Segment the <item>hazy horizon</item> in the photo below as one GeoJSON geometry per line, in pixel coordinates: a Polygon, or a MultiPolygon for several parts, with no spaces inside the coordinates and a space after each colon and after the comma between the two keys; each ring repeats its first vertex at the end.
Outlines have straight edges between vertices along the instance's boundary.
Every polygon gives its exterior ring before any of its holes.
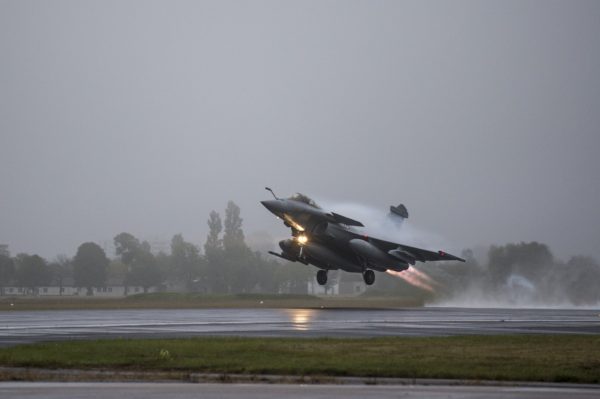
{"type": "Polygon", "coordinates": [[[61,1],[45,2],[0,0],[0,202],[0,244],[8,244],[12,254],[28,252],[51,258],[61,253],[72,256],[84,241],[107,242],[123,230],[145,239],[169,240],[177,232],[199,246],[205,241],[209,211],[223,211],[229,199],[240,205],[246,235],[271,235],[274,239],[290,234],[258,201],[271,197],[263,186],[271,186],[280,197],[300,192],[330,204],[355,204],[387,212],[389,205],[406,204],[412,226],[443,239],[450,250],[534,240],[548,245],[559,259],[579,254],[595,256],[600,244],[600,129],[600,23],[600,3],[592,1],[506,1],[498,2],[376,1],[239,2],[235,1],[61,1]]]}

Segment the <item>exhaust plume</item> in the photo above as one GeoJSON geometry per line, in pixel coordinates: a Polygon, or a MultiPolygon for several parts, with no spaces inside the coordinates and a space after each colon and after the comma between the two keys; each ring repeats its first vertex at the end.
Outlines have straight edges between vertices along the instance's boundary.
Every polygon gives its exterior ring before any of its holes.
{"type": "Polygon", "coordinates": [[[420,288],[427,291],[431,293],[435,292],[433,285],[434,283],[428,276],[418,271],[414,267],[410,266],[407,270],[400,272],[389,270],[387,270],[388,275],[389,274],[400,278],[410,285],[420,288]]]}

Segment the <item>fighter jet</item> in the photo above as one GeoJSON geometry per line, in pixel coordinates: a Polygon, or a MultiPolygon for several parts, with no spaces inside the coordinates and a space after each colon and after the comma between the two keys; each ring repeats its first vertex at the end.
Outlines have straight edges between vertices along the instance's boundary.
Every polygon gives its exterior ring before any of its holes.
{"type": "MultiPolygon", "coordinates": [[[[298,193],[287,199],[278,198],[270,188],[265,188],[273,194],[274,200],[260,201],[268,210],[282,220],[285,226],[291,228],[291,238],[279,242],[282,253],[268,252],[273,255],[292,262],[299,262],[306,265],[313,265],[320,269],[317,273],[317,282],[321,285],[327,284],[327,271],[340,269],[351,273],[362,273],[365,284],[372,285],[375,280],[375,271],[383,272],[390,270],[401,272],[417,262],[454,260],[464,262],[465,260],[440,250],[436,252],[387,241],[365,235],[355,228],[364,227],[361,222],[339,214],[323,210],[309,197],[298,193]]],[[[390,208],[391,213],[407,219],[408,213],[403,205],[390,208]]]]}

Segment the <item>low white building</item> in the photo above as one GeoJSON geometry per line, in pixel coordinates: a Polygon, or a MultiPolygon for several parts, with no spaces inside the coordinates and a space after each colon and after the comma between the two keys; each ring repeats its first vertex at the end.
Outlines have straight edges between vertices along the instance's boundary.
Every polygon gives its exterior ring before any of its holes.
{"type": "Polygon", "coordinates": [[[330,295],[339,295],[339,284],[337,283],[330,284],[323,286],[319,285],[316,279],[313,281],[308,281],[308,294],[311,295],[323,296],[330,295]]]}
{"type": "MultiPolygon", "coordinates": [[[[4,296],[46,296],[50,297],[61,296],[87,296],[88,291],[87,287],[59,286],[48,286],[32,288],[9,286],[2,289],[4,296]]],[[[99,297],[121,297],[139,294],[145,292],[142,286],[108,285],[103,287],[92,287],[92,296],[99,297]]],[[[158,287],[150,287],[147,292],[158,292],[158,287]]]]}
{"type": "Polygon", "coordinates": [[[308,282],[308,294],[313,295],[324,296],[328,295],[335,296],[339,295],[346,296],[357,296],[365,292],[367,287],[362,278],[362,275],[357,273],[343,273],[336,271],[332,272],[329,272],[329,282],[324,286],[319,285],[315,278],[314,278],[308,282]]]}

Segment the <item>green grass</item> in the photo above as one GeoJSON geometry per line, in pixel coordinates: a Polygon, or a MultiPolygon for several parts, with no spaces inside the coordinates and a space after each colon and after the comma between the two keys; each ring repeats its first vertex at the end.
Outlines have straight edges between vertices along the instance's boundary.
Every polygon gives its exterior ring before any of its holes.
{"type": "Polygon", "coordinates": [[[134,370],[139,371],[175,371],[225,373],[268,374],[311,376],[344,376],[469,379],[592,383],[600,383],[600,336],[580,336],[521,335],[517,336],[477,336],[410,338],[405,337],[357,339],[225,338],[103,340],[95,341],[78,341],[25,345],[0,349],[0,366],[25,367],[134,370]]]}
{"type": "Polygon", "coordinates": [[[192,293],[187,294],[177,293],[154,293],[134,295],[129,297],[119,298],[83,297],[0,297],[0,311],[47,310],[72,309],[140,309],[229,308],[342,308],[346,307],[365,308],[390,308],[423,306],[420,300],[412,298],[396,297],[387,298],[381,297],[366,298],[358,297],[330,297],[324,298],[308,295],[247,294],[229,295],[208,295],[192,293]]]}

